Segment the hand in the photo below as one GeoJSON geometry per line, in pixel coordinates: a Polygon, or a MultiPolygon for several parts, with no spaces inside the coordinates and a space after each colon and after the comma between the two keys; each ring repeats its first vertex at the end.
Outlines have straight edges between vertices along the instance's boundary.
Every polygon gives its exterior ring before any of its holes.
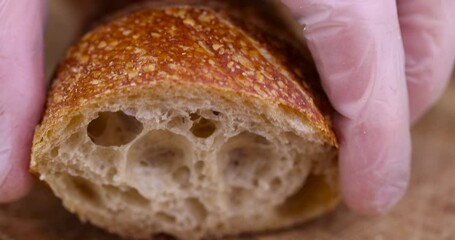
{"type": "Polygon", "coordinates": [[[28,192],[32,183],[28,168],[33,131],[42,114],[46,85],[43,75],[43,37],[45,18],[50,17],[54,21],[47,27],[50,33],[50,41],[53,49],[47,53],[46,60],[48,66],[56,65],[68,47],[80,33],[90,19],[103,15],[104,11],[118,8],[132,0],[54,0],[50,6],[50,16],[45,16],[47,0],[0,0],[0,203],[10,202],[19,198],[28,192]]]}
{"type": "Polygon", "coordinates": [[[439,97],[447,84],[454,63],[455,51],[455,0],[380,0],[282,0],[294,13],[305,26],[304,33],[320,73],[323,86],[332,104],[337,111],[334,122],[340,142],[340,169],[342,193],[344,200],[350,208],[360,213],[372,214],[387,211],[401,198],[408,184],[410,173],[410,124],[419,118],[439,97]]]}
{"type": "Polygon", "coordinates": [[[28,169],[33,131],[40,118],[44,100],[45,86],[43,75],[43,36],[45,16],[45,0],[0,0],[0,203],[14,200],[22,196],[29,190],[32,181],[28,169]]]}

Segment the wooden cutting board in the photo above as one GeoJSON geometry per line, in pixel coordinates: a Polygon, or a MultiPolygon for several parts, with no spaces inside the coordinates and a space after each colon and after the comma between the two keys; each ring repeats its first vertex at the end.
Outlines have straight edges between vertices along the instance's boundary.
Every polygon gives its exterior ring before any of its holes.
{"type": "MultiPolygon", "coordinates": [[[[410,239],[417,240],[433,239],[438,240],[450,240],[455,239],[455,81],[452,81],[447,92],[438,103],[412,130],[413,142],[413,154],[412,177],[409,190],[403,200],[387,215],[376,217],[364,217],[353,214],[343,205],[330,214],[304,225],[291,229],[270,233],[266,236],[248,236],[241,239],[271,240],[276,239],[295,240],[299,239],[336,240],[342,239],[355,240],[373,239],[378,240],[410,239]]],[[[89,240],[120,239],[88,224],[80,223],[77,218],[65,211],[59,202],[46,187],[38,184],[29,196],[22,200],[13,204],[0,206],[0,240],[89,240]]],[[[52,69],[63,50],[77,33],[59,30],[57,29],[76,29],[81,26],[75,21],[68,21],[68,12],[61,0],[53,0],[51,4],[51,11],[48,42],[47,59],[48,69],[52,69]]]]}

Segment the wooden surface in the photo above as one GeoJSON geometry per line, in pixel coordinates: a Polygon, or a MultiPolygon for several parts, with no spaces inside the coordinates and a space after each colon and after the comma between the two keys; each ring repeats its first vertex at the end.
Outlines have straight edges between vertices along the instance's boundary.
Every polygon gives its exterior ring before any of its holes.
{"type": "MultiPolygon", "coordinates": [[[[345,239],[351,240],[364,239],[382,240],[407,239],[424,240],[428,239],[443,240],[450,240],[455,239],[455,82],[453,81],[441,101],[412,129],[413,141],[413,154],[412,177],[410,187],[406,195],[396,208],[387,215],[376,217],[364,217],[355,215],[343,206],[330,214],[307,224],[289,230],[271,233],[267,236],[248,236],[242,239],[270,240],[275,239],[295,240],[300,239],[334,240],[345,239]]],[[[8,205],[0,206],[0,240],[62,240],[119,239],[87,224],[81,224],[77,219],[62,208],[59,201],[43,185],[37,185],[30,195],[19,202],[8,205]]],[[[51,48],[52,52],[47,60],[50,70],[62,53],[62,48],[68,45],[71,38],[75,33],[66,31],[65,35],[55,30],[60,26],[54,17],[67,18],[63,14],[52,16],[51,10],[51,31],[57,32],[66,42],[58,42],[59,49],[51,48]]],[[[66,22],[66,26],[61,22],[60,27],[77,26],[77,23],[66,22]]],[[[53,41],[49,41],[49,46],[55,46],[53,41]]],[[[51,0],[51,7],[53,2],[57,2],[62,0],[51,0]]]]}

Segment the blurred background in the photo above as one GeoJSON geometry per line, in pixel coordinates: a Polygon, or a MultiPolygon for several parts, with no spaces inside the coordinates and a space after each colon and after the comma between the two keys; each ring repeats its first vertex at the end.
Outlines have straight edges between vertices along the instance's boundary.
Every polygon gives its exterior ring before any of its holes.
{"type": "MultiPolygon", "coordinates": [[[[342,205],[334,212],[321,218],[293,229],[275,232],[268,236],[247,236],[242,239],[259,239],[263,240],[280,239],[317,239],[324,240],[353,239],[379,239],[455,239],[455,98],[455,81],[452,76],[448,89],[440,100],[423,119],[412,128],[413,146],[412,179],[408,192],[401,202],[387,215],[376,217],[363,217],[355,215],[342,205]]],[[[88,224],[82,224],[73,216],[65,211],[57,200],[45,186],[38,183],[32,193],[20,202],[0,207],[0,239],[33,240],[48,240],[61,239],[65,240],[88,239],[118,239],[88,224]]],[[[97,17],[120,7],[124,4],[125,0],[49,0],[49,15],[46,33],[46,78],[50,79],[59,61],[64,55],[66,50],[90,24],[97,17]]]]}

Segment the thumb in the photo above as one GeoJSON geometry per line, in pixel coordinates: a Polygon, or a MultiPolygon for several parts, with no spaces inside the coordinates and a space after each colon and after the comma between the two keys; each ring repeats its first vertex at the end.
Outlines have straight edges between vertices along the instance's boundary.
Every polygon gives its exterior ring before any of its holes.
{"type": "Polygon", "coordinates": [[[43,27],[45,20],[45,0],[2,0],[0,4],[0,203],[14,200],[24,195],[31,186],[31,177],[28,172],[31,144],[34,128],[40,117],[45,93],[45,85],[43,75],[43,27]]]}

